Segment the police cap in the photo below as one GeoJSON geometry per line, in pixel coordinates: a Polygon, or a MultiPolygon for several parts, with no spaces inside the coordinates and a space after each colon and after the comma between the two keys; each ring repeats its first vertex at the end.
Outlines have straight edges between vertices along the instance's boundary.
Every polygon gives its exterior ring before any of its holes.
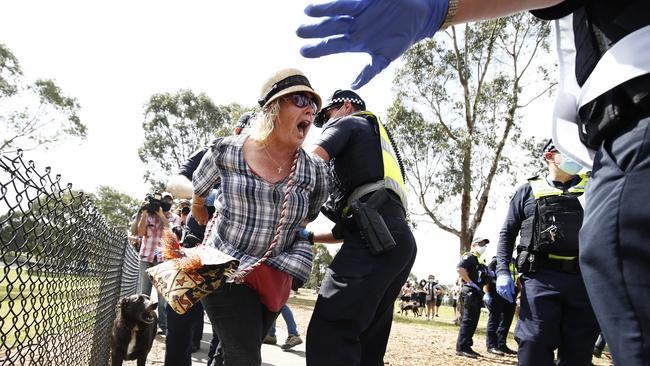
{"type": "Polygon", "coordinates": [[[361,97],[352,90],[336,90],[328,100],[326,105],[318,112],[314,120],[314,126],[321,127],[326,121],[326,115],[329,110],[334,107],[340,105],[346,101],[348,101],[360,108],[362,110],[366,109],[365,103],[361,97]]]}

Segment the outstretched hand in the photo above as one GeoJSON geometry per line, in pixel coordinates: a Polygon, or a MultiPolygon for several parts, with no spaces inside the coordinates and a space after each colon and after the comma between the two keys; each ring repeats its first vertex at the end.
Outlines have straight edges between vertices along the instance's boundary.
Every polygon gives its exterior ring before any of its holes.
{"type": "Polygon", "coordinates": [[[304,12],[311,17],[325,17],[320,23],[303,25],[298,28],[297,35],[302,38],[321,38],[319,43],[302,46],[301,53],[304,57],[314,58],[332,54],[348,52],[363,52],[371,55],[371,63],[365,66],[352,85],[352,89],[358,89],[367,83],[414,44],[425,38],[433,36],[443,23],[448,9],[448,0],[337,0],[329,3],[308,5],[304,12]]]}

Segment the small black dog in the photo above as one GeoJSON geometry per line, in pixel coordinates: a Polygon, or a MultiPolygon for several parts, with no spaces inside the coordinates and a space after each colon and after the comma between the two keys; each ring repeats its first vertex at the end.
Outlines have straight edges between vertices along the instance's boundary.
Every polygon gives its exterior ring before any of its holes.
{"type": "Polygon", "coordinates": [[[138,294],[125,297],[117,303],[118,313],[116,318],[113,324],[111,336],[111,352],[112,366],[121,366],[124,360],[133,360],[137,359],[137,366],[145,366],[147,356],[151,349],[157,330],[157,316],[154,310],[156,309],[157,303],[151,301],[148,296],[141,294],[138,294]]]}

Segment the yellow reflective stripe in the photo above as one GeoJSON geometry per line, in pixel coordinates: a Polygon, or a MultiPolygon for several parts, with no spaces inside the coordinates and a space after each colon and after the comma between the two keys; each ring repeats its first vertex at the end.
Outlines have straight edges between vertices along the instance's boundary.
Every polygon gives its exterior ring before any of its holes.
{"type": "MultiPolygon", "coordinates": [[[[537,199],[544,197],[562,195],[564,192],[560,189],[554,187],[548,184],[547,180],[543,178],[538,178],[529,180],[533,193],[534,197],[537,199]]],[[[568,189],[568,193],[584,193],[586,183],[589,179],[588,174],[580,174],[581,181],[576,185],[568,189]]]]}
{"type": "Polygon", "coordinates": [[[511,261],[509,264],[509,270],[514,281],[515,282],[517,281],[518,277],[518,276],[515,264],[511,261]]]}
{"type": "Polygon", "coordinates": [[[405,209],[407,209],[406,187],[396,155],[394,148],[391,143],[387,133],[379,118],[370,112],[365,111],[352,114],[355,116],[359,116],[367,119],[371,118],[375,120],[379,128],[380,145],[382,150],[382,159],[384,170],[384,180],[385,188],[392,190],[398,195],[405,209]]]}
{"type": "Polygon", "coordinates": [[[548,258],[550,259],[559,260],[573,260],[577,258],[577,256],[563,256],[551,254],[548,254],[548,258]]]}

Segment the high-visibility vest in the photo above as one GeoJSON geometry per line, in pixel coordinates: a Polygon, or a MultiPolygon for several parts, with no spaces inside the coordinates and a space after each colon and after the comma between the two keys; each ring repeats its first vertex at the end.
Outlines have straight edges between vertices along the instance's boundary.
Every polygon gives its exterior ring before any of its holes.
{"type": "Polygon", "coordinates": [[[372,112],[364,111],[353,113],[353,116],[358,116],[364,118],[372,123],[377,125],[381,144],[382,158],[384,173],[384,187],[396,193],[398,196],[405,210],[407,210],[407,200],[406,189],[396,149],[393,145],[382,123],[380,122],[379,117],[375,116],[372,112]]]}

